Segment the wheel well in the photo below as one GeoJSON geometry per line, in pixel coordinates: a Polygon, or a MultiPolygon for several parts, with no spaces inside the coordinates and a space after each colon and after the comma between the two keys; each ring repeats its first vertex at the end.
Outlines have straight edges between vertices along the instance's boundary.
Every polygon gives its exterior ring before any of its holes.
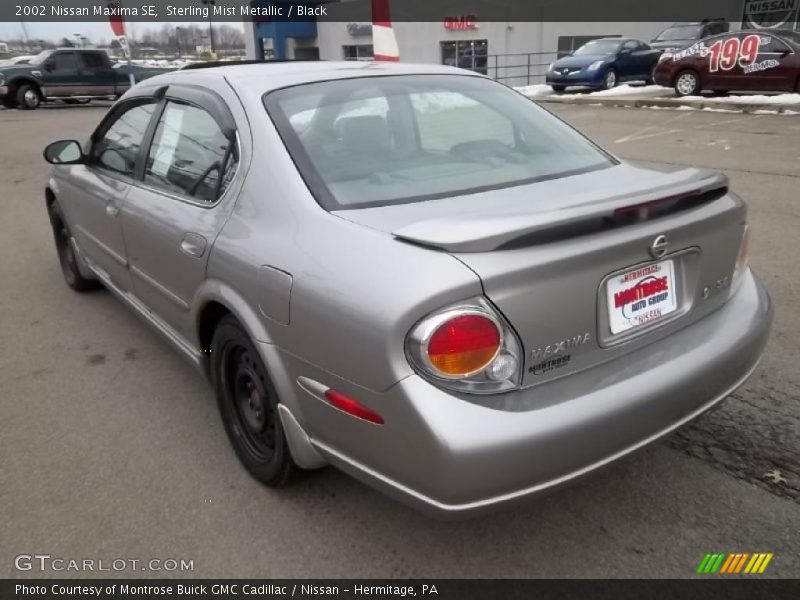
{"type": "Polygon", "coordinates": [[[32,85],[36,90],[40,97],[42,97],[42,92],[39,84],[35,80],[24,78],[20,78],[9,82],[9,86],[11,93],[15,94],[18,88],[22,85],[32,85]]]}
{"type": "Polygon", "coordinates": [[[210,365],[209,360],[212,341],[216,327],[222,318],[231,313],[229,309],[220,303],[213,301],[205,305],[201,311],[198,320],[198,337],[203,355],[207,372],[210,372],[209,367],[210,365]]]}

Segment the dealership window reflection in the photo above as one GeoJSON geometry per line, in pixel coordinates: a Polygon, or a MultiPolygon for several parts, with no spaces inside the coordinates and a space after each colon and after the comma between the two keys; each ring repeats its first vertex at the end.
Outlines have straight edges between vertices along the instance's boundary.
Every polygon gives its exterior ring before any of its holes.
{"type": "Polygon", "coordinates": [[[470,70],[486,75],[487,71],[488,40],[460,40],[454,41],[441,42],[442,64],[470,70]]]}

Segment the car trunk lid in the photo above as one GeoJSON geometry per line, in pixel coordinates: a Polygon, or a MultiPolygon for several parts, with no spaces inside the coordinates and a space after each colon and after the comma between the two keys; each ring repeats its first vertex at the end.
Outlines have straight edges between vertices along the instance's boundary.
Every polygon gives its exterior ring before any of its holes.
{"type": "Polygon", "coordinates": [[[338,216],[391,233],[399,240],[450,253],[478,275],[488,297],[516,330],[525,351],[523,386],[529,386],[610,360],[659,339],[714,310],[726,300],[745,221],[745,206],[728,191],[725,176],[702,170],[656,171],[624,164],[599,172],[438,201],[338,212],[338,216]],[[645,316],[659,310],[663,316],[620,330],[620,322],[630,323],[632,312],[645,316]],[[666,247],[653,248],[657,240],[666,241],[666,247]]]}

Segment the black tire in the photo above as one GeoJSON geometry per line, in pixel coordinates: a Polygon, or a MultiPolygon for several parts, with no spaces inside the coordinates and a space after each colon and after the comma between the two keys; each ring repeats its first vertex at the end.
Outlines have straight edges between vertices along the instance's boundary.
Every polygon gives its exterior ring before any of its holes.
{"type": "Polygon", "coordinates": [[[260,482],[271,487],[282,487],[289,481],[296,468],[291,456],[279,415],[277,394],[261,359],[247,333],[231,314],[221,320],[214,333],[211,348],[211,378],[225,429],[239,459],[251,475],[260,482]]]}
{"type": "Polygon", "coordinates": [[[36,86],[28,84],[22,84],[17,90],[16,100],[19,107],[24,110],[35,110],[41,105],[41,94],[36,86]]]}
{"type": "Polygon", "coordinates": [[[563,85],[551,85],[551,87],[555,93],[561,93],[565,90],[567,86],[563,85]]]}
{"type": "Polygon", "coordinates": [[[618,75],[615,69],[609,68],[604,75],[602,89],[607,90],[616,87],[619,83],[618,75]]]}
{"type": "Polygon", "coordinates": [[[101,286],[96,280],[83,277],[78,267],[77,258],[71,241],[72,237],[59,206],[55,201],[49,205],[49,215],[53,231],[58,258],[65,281],[69,287],[78,292],[84,292],[96,289],[101,286]]]}
{"type": "Polygon", "coordinates": [[[8,109],[12,109],[17,108],[17,104],[15,95],[10,94],[3,97],[2,102],[3,106],[8,109]]]}
{"type": "Polygon", "coordinates": [[[701,92],[701,87],[699,75],[694,70],[684,70],[677,74],[673,82],[673,86],[677,96],[682,97],[693,95],[697,95],[701,92]]]}

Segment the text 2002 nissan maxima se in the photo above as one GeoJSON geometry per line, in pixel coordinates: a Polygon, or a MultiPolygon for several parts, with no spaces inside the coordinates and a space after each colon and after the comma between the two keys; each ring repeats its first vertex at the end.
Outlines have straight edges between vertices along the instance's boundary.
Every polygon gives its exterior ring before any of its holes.
{"type": "Polygon", "coordinates": [[[210,377],[231,443],[250,474],[267,485],[282,486],[294,469],[332,464],[401,499],[439,515],[469,513],[545,490],[609,463],[689,421],[732,392],[755,368],[767,339],[772,313],[769,296],[748,268],[746,208],[721,175],[704,170],[647,170],[618,161],[525,97],[483,76],[438,66],[335,63],[288,63],[192,69],[155,77],[135,87],[113,107],[86,144],[56,142],[45,153],[54,166],[46,194],[62,269],[70,287],[83,291],[99,281],[122,298],[210,377]]]}

